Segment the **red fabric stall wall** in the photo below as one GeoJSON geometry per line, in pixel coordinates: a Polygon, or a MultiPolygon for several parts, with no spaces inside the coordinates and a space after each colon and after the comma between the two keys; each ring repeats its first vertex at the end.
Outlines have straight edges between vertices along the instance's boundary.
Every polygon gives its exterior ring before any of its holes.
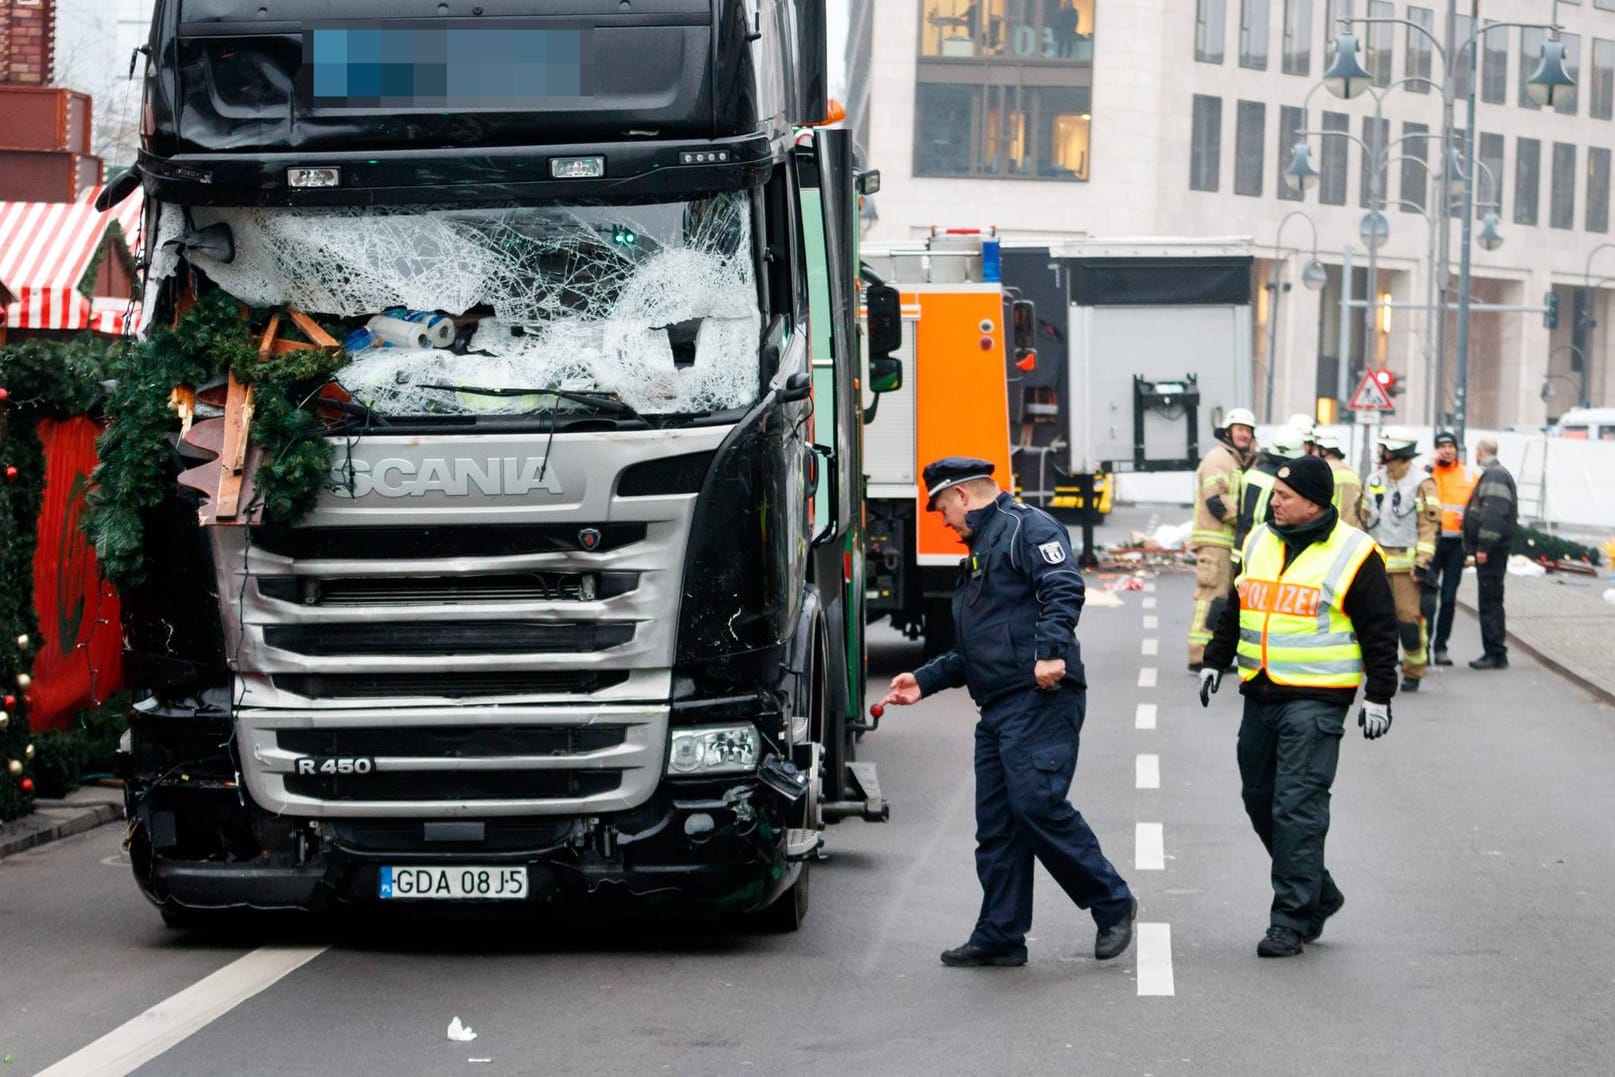
{"type": "Polygon", "coordinates": [[[63,421],[45,420],[37,428],[44,446],[46,476],[34,563],[34,599],[42,637],[35,652],[29,696],[29,723],[33,730],[65,729],[79,710],[99,703],[121,687],[121,630],[119,605],[115,590],[101,579],[94,552],[80,528],[90,474],[96,464],[95,441],[100,428],[90,420],[80,417],[63,421]]]}

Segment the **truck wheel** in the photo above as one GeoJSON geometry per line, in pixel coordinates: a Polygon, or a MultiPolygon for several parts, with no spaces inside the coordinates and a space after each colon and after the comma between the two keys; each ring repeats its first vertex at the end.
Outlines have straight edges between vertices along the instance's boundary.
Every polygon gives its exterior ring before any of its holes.
{"type": "Polygon", "coordinates": [[[757,926],[764,932],[772,934],[786,934],[796,932],[804,921],[809,904],[811,862],[803,862],[796,882],[772,904],[756,915],[757,926]]]}

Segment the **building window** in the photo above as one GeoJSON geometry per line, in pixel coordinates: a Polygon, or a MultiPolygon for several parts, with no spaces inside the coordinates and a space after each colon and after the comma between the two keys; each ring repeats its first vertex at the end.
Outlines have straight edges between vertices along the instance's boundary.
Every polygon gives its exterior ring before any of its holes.
{"type": "Polygon", "coordinates": [[[1591,146],[1588,151],[1586,210],[1586,231],[1594,233],[1607,233],[1609,229],[1609,206],[1611,179],[1611,149],[1591,146]]]}
{"type": "Polygon", "coordinates": [[[1506,104],[1507,90],[1510,29],[1504,27],[1484,32],[1483,38],[1481,99],[1486,103],[1497,104],[1506,104]]]}
{"type": "Polygon", "coordinates": [[[1382,119],[1377,122],[1370,116],[1362,119],[1362,140],[1366,148],[1362,150],[1360,205],[1364,208],[1374,209],[1384,205],[1388,195],[1387,188],[1388,180],[1386,163],[1389,155],[1387,151],[1390,132],[1390,121],[1382,119]],[[1370,201],[1377,201],[1378,205],[1372,205],[1370,201]]]}
{"type": "Polygon", "coordinates": [[[1558,229],[1573,229],[1577,147],[1573,144],[1554,142],[1553,147],[1549,226],[1558,229]]]}
{"type": "Polygon", "coordinates": [[[1475,211],[1477,219],[1482,219],[1487,212],[1497,212],[1500,218],[1503,212],[1501,189],[1504,161],[1504,137],[1500,134],[1481,132],[1477,146],[1477,159],[1479,166],[1476,170],[1474,192],[1475,211]]]}
{"type": "Polygon", "coordinates": [[[1226,0],[1197,0],[1195,31],[1195,59],[1200,62],[1219,64],[1223,63],[1226,13],[1226,0]]]}
{"type": "Polygon", "coordinates": [[[1405,122],[1402,127],[1400,194],[1403,212],[1417,212],[1425,209],[1429,172],[1427,163],[1429,148],[1428,125],[1420,123],[1405,122]]]}
{"type": "MultiPolygon", "coordinates": [[[[1470,92],[1472,81],[1470,65],[1472,61],[1479,63],[1479,54],[1464,46],[1470,40],[1474,24],[1473,17],[1459,13],[1455,18],[1455,40],[1458,44],[1454,53],[1453,68],[1449,73],[1448,84],[1452,87],[1453,101],[1460,102],[1466,100],[1470,92]]],[[[1477,41],[1474,47],[1479,50],[1481,44],[1477,41]]]]}
{"type": "MultiPolygon", "coordinates": [[[[1373,85],[1381,87],[1389,86],[1392,79],[1392,55],[1395,27],[1393,23],[1368,23],[1366,27],[1366,67],[1372,77],[1373,85]]],[[[1386,0],[1373,0],[1368,5],[1368,16],[1372,18],[1389,18],[1394,16],[1394,5],[1386,0]]]]}
{"type": "Polygon", "coordinates": [[[1262,193],[1264,172],[1265,103],[1241,100],[1237,103],[1236,124],[1236,146],[1234,194],[1259,197],[1262,193]]]}
{"type": "Polygon", "coordinates": [[[1258,70],[1266,70],[1268,65],[1270,34],[1270,0],[1241,0],[1240,47],[1240,67],[1258,70]]]}
{"type": "Polygon", "coordinates": [[[1573,115],[1577,112],[1579,101],[1579,89],[1581,69],[1580,59],[1580,46],[1581,38],[1580,34],[1562,33],[1561,39],[1565,47],[1565,68],[1574,83],[1558,96],[1554,106],[1557,113],[1573,115]]]}
{"type": "Polygon", "coordinates": [[[1319,187],[1319,203],[1330,205],[1345,205],[1347,192],[1349,138],[1343,136],[1349,131],[1349,115],[1340,113],[1324,112],[1322,116],[1322,130],[1328,133],[1321,140],[1322,146],[1319,187]]]}
{"type": "Polygon", "coordinates": [[[1095,0],[1044,0],[1035,4],[1022,0],[921,0],[921,57],[962,60],[986,58],[1011,59],[1032,62],[1088,62],[1092,60],[1095,0]]]}
{"type": "Polygon", "coordinates": [[[1220,167],[1220,149],[1221,97],[1198,95],[1193,96],[1192,118],[1190,186],[1192,190],[1213,192],[1218,190],[1220,167]]]}
{"type": "MultiPolygon", "coordinates": [[[[1413,92],[1430,93],[1433,68],[1432,38],[1411,26],[1407,28],[1405,77],[1416,81],[1407,82],[1407,89],[1413,92]]],[[[1428,33],[1434,34],[1434,17],[1432,9],[1422,7],[1410,6],[1407,12],[1408,20],[1428,33]]]]}
{"type": "Polygon", "coordinates": [[[1615,112],[1615,59],[1615,40],[1594,38],[1592,44],[1592,59],[1589,89],[1589,117],[1596,119],[1611,119],[1615,112]]]}
{"type": "Polygon", "coordinates": [[[1531,98],[1528,91],[1527,82],[1539,63],[1542,46],[1545,40],[1544,31],[1539,28],[1527,27],[1521,29],[1521,41],[1518,98],[1519,107],[1537,110],[1541,108],[1531,98]]]}
{"type": "MultiPolygon", "coordinates": [[[[1018,178],[1056,180],[1086,180],[1089,176],[1090,92],[1087,87],[960,84],[922,81],[916,88],[915,172],[917,176],[1018,178]]],[[[995,74],[1016,74],[1014,67],[995,67],[995,74]]]]}
{"type": "Polygon", "coordinates": [[[1276,159],[1278,170],[1276,188],[1279,199],[1289,201],[1302,201],[1305,195],[1287,172],[1295,144],[1301,140],[1300,132],[1305,129],[1305,114],[1303,109],[1281,106],[1279,113],[1278,140],[1276,159]]]}
{"type": "Polygon", "coordinates": [[[1285,0],[1284,13],[1282,70],[1285,74],[1310,76],[1310,66],[1313,0],[1285,0]]]}
{"type": "Polygon", "coordinates": [[[1535,226],[1538,222],[1540,155],[1540,140],[1522,137],[1517,139],[1516,164],[1516,193],[1514,215],[1514,223],[1535,226]]]}

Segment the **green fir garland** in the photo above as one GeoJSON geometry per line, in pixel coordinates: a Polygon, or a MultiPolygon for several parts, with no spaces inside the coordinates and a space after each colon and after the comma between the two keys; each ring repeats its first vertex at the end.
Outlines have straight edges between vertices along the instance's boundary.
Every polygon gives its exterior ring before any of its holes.
{"type": "Polygon", "coordinates": [[[241,303],[216,288],[199,297],[173,327],[155,327],[145,341],[111,340],[87,333],[65,342],[31,340],[0,348],[0,388],[6,389],[5,424],[0,434],[0,705],[7,717],[0,733],[0,822],[29,813],[34,795],[60,793],[76,784],[83,766],[104,767],[108,732],[123,705],[111,702],[81,716],[73,730],[30,738],[25,691],[17,677],[27,678],[39,636],[33,600],[33,560],[43,495],[44,454],[36,429],[39,420],[103,412],[109,422],[97,445],[100,457],[83,524],[107,581],[126,587],[143,581],[146,571],[142,515],[174,494],[173,475],[183,467],[174,446],[180,424],[169,403],[170,390],[179,385],[204,386],[232,372],[255,389],[251,437],[266,453],[253,479],[267,522],[290,525],[311,510],[330,473],[333,450],[315,413],[301,405],[348,359],[343,352],[296,351],[260,363],[256,347],[267,312],[244,313],[241,303]],[[23,779],[37,787],[24,792],[23,779]]]}

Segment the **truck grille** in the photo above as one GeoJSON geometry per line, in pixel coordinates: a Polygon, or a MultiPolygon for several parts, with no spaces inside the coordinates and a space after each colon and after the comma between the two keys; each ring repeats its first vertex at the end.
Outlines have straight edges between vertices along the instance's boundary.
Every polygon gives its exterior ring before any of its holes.
{"type": "Polygon", "coordinates": [[[552,726],[506,725],[496,726],[395,727],[354,729],[283,729],[275,731],[276,745],[286,751],[315,756],[400,756],[423,759],[574,755],[617,747],[625,743],[625,726],[552,726]]]}
{"type": "Polygon", "coordinates": [[[332,559],[390,561],[427,559],[519,556],[559,552],[602,553],[645,540],[648,529],[644,523],[620,523],[600,524],[577,523],[561,525],[481,525],[302,528],[253,527],[250,537],[254,547],[292,559],[332,559]],[[586,547],[582,536],[587,531],[598,535],[598,540],[586,547]]]}
{"type": "Polygon", "coordinates": [[[591,653],[628,643],[634,636],[633,624],[507,621],[495,622],[424,621],[343,624],[273,625],[264,628],[265,643],[277,649],[314,657],[333,657],[383,654],[408,656],[494,654],[591,653]]]}
{"type": "Polygon", "coordinates": [[[455,698],[514,695],[586,695],[625,682],[629,675],[627,671],[558,671],[451,671],[422,673],[276,674],[270,679],[276,688],[310,699],[436,697],[455,698]]]}
{"type": "Polygon", "coordinates": [[[633,592],[639,585],[639,573],[614,571],[597,573],[567,572],[533,572],[435,577],[391,577],[357,578],[279,577],[258,579],[259,592],[274,600],[312,607],[364,607],[402,605],[471,604],[535,602],[576,602],[608,599],[633,592]]]}
{"type": "Polygon", "coordinates": [[[621,772],[614,771],[517,770],[382,771],[364,775],[286,776],[283,781],[288,794],[339,802],[410,801],[466,801],[519,799],[573,799],[612,792],[621,785],[621,772]]]}

